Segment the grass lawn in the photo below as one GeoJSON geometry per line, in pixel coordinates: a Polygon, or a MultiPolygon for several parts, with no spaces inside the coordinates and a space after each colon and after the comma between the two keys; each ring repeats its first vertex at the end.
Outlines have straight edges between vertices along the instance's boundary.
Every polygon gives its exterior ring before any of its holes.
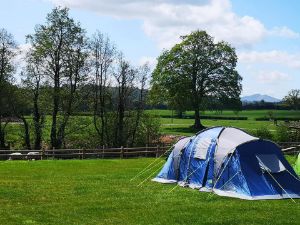
{"type": "MultiPolygon", "coordinates": [[[[272,111],[274,117],[299,118],[300,116],[300,111],[290,110],[245,110],[240,112],[239,111],[239,116],[248,117],[248,120],[227,120],[205,119],[201,120],[202,124],[207,127],[216,126],[232,126],[236,127],[241,128],[249,132],[253,132],[261,127],[265,127],[274,133],[276,129],[276,127],[272,121],[256,121],[255,118],[265,117],[269,119],[269,112],[272,111]]],[[[148,112],[154,115],[161,116],[161,132],[164,134],[190,135],[194,135],[197,131],[191,128],[195,120],[191,119],[165,118],[167,116],[172,116],[172,110],[148,110],[148,112]]],[[[233,111],[225,110],[221,114],[211,111],[206,111],[201,113],[201,115],[205,115],[226,117],[234,117],[236,116],[233,111]]],[[[189,115],[193,115],[193,111],[187,111],[186,114],[189,115]]]]}
{"type": "Polygon", "coordinates": [[[269,200],[251,201],[215,196],[208,199],[209,194],[186,188],[179,187],[169,192],[175,185],[165,185],[148,181],[141,186],[137,186],[144,178],[149,176],[151,172],[133,182],[129,180],[155,159],[134,159],[130,160],[84,160],[24,161],[6,161],[0,162],[0,224],[123,224],[261,224],[300,224],[300,200],[296,200],[297,205],[290,200],[269,200]]]}
{"type": "MultiPolygon", "coordinates": [[[[244,117],[248,117],[250,120],[261,117],[265,117],[269,118],[269,113],[272,112],[273,116],[276,117],[299,118],[300,116],[300,110],[243,110],[238,113],[238,116],[244,117]]],[[[233,117],[231,116],[236,116],[232,110],[223,110],[221,114],[214,111],[207,111],[199,113],[202,115],[217,116],[224,116],[224,117],[228,116],[233,117]]],[[[169,116],[173,115],[171,110],[158,110],[154,109],[156,110],[148,110],[146,111],[154,115],[165,116],[169,116]]],[[[194,115],[194,111],[188,111],[187,110],[186,115],[194,115]]],[[[174,112],[173,112],[175,117],[175,110],[174,112]]]]}
{"type": "MultiPolygon", "coordinates": [[[[203,125],[207,127],[214,126],[232,126],[236,127],[241,128],[250,132],[262,127],[267,127],[271,132],[275,132],[276,127],[273,122],[267,121],[244,120],[202,120],[203,125]]],[[[194,121],[193,119],[179,119],[165,118],[161,118],[161,132],[165,134],[172,134],[191,135],[195,134],[196,131],[190,128],[193,125],[194,121]]]]}
{"type": "MultiPolygon", "coordinates": [[[[276,127],[272,121],[256,121],[255,118],[262,117],[269,117],[267,113],[271,110],[244,110],[239,113],[239,116],[244,116],[248,117],[248,120],[225,120],[205,119],[201,120],[204,126],[208,127],[215,126],[231,126],[238,127],[253,133],[256,130],[262,127],[268,128],[271,132],[275,133],[276,127]]],[[[158,116],[161,122],[161,128],[160,130],[162,134],[192,135],[198,131],[191,128],[194,122],[194,119],[188,119],[168,118],[166,117],[172,115],[172,110],[146,110],[147,113],[158,116]]],[[[67,132],[68,133],[67,140],[73,143],[80,142],[80,145],[85,144],[88,149],[89,145],[89,141],[91,136],[95,135],[95,131],[91,116],[71,116],[67,132]]],[[[23,148],[22,131],[22,124],[10,123],[7,127],[6,134],[7,132],[6,140],[11,144],[12,148],[20,149],[23,148]]],[[[274,117],[294,117],[300,118],[300,111],[290,110],[272,110],[274,117]]],[[[43,139],[46,143],[50,142],[51,119],[49,115],[46,118],[45,128],[43,132],[43,139]]],[[[224,110],[221,115],[211,111],[202,112],[201,115],[213,115],[228,117],[233,117],[237,116],[232,112],[234,111],[224,110]]],[[[189,111],[185,113],[193,116],[193,111],[189,111]]],[[[31,123],[31,117],[28,117],[28,118],[31,123]]]]}

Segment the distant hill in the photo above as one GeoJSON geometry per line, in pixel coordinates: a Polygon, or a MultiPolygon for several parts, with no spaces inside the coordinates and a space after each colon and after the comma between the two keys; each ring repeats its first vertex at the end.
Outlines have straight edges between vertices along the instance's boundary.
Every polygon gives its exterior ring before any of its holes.
{"type": "Polygon", "coordinates": [[[247,96],[241,97],[241,101],[244,102],[258,102],[264,100],[262,101],[269,102],[273,102],[271,103],[276,102],[274,103],[282,101],[281,100],[270,96],[268,95],[254,94],[254,95],[247,96]]]}

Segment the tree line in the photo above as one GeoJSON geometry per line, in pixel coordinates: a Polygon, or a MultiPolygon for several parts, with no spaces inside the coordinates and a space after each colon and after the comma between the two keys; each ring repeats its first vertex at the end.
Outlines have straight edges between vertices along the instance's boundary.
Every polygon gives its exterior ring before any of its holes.
{"type": "Polygon", "coordinates": [[[54,8],[46,17],[46,23],[35,27],[35,32],[25,37],[31,46],[24,59],[25,63],[21,73],[22,81],[20,85],[15,84],[13,76],[15,69],[13,59],[18,53],[17,46],[11,34],[1,29],[1,80],[0,143],[0,147],[5,147],[5,129],[10,121],[8,116],[16,116],[23,124],[23,137],[25,146],[29,149],[41,149],[46,126],[50,126],[48,147],[53,148],[67,147],[66,138],[70,133],[83,126],[74,126],[72,116],[77,112],[88,111],[93,113],[92,123],[97,135],[96,139],[99,145],[114,146],[133,146],[141,144],[149,144],[159,136],[159,121],[144,112],[146,105],[146,97],[150,96],[150,105],[165,104],[181,113],[187,110],[194,110],[195,114],[194,128],[198,130],[203,129],[200,112],[206,109],[221,109],[225,106],[237,110],[241,107],[241,102],[239,97],[242,89],[241,82],[242,78],[236,70],[237,58],[234,48],[225,42],[215,42],[213,37],[209,35],[204,31],[195,31],[185,36],[181,37],[182,41],[169,50],[164,50],[158,58],[157,65],[149,81],[150,69],[147,64],[137,68],[130,64],[107,36],[98,31],[91,37],[87,37],[86,33],[79,23],[70,17],[68,8],[54,8]]]}
{"type": "MultiPolygon", "coordinates": [[[[56,7],[47,15],[45,24],[36,25],[34,32],[25,37],[30,47],[18,69],[14,58],[21,53],[12,35],[4,29],[0,29],[0,148],[7,147],[6,137],[8,124],[14,122],[16,117],[22,124],[22,132],[21,136],[25,147],[29,149],[41,149],[45,143],[47,148],[63,148],[72,146],[69,137],[76,132],[75,142],[84,136],[88,142],[92,141],[94,146],[135,146],[155,143],[159,137],[159,119],[146,113],[145,108],[150,105],[166,106],[177,111],[179,115],[188,110],[194,110],[194,129],[200,130],[205,128],[201,121],[201,111],[231,109],[237,112],[243,108],[240,98],[242,78],[236,68],[238,58],[234,49],[229,43],[222,41],[216,42],[213,37],[203,31],[198,30],[181,37],[181,41],[170,49],[164,50],[157,59],[157,64],[152,74],[148,65],[134,66],[128,61],[122,52],[118,50],[109,37],[97,31],[89,38],[79,22],[70,17],[68,8],[56,7]],[[79,132],[90,126],[94,127],[92,131],[84,134],[79,132]],[[82,112],[88,112],[88,116],[83,116],[82,112]]],[[[292,90],[284,100],[288,104],[293,105],[294,109],[299,109],[299,90],[292,90]]]]}
{"type": "Polygon", "coordinates": [[[99,146],[133,146],[150,143],[157,139],[159,124],[156,120],[144,112],[146,97],[146,88],[149,82],[150,70],[148,64],[138,67],[133,66],[117,48],[107,36],[103,35],[100,31],[96,31],[92,37],[87,37],[86,32],[77,21],[70,17],[68,8],[56,7],[47,15],[45,24],[37,25],[33,34],[27,35],[26,39],[30,47],[26,54],[20,75],[22,81],[17,84],[15,75],[17,67],[14,61],[15,56],[20,53],[13,36],[4,29],[0,29],[0,147],[7,147],[5,138],[7,125],[12,122],[12,118],[18,118],[23,124],[23,132],[24,146],[29,149],[41,149],[46,125],[50,124],[49,142],[47,147],[59,149],[67,146],[66,139],[69,132],[76,132],[76,125],[74,130],[70,131],[72,116],[78,111],[78,107],[86,107],[94,113],[92,123],[97,135],[96,139],[99,146]]]}

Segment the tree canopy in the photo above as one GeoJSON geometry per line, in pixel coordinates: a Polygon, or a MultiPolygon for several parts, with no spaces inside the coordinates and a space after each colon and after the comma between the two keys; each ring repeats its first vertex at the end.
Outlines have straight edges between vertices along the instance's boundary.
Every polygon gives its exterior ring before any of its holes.
{"type": "Polygon", "coordinates": [[[8,121],[6,120],[3,125],[3,119],[11,115],[10,106],[11,89],[10,84],[13,79],[13,74],[15,70],[15,66],[13,60],[16,54],[17,46],[12,35],[4,29],[2,27],[0,30],[0,147],[5,147],[5,131],[8,121]]]}
{"type": "Polygon", "coordinates": [[[289,91],[288,95],[284,97],[283,101],[289,106],[293,109],[298,110],[300,107],[300,89],[294,89],[290,91],[289,91]]]}
{"type": "Polygon", "coordinates": [[[177,44],[170,50],[166,50],[159,56],[157,65],[152,75],[151,90],[151,97],[158,101],[165,101],[171,106],[176,109],[183,110],[193,109],[195,112],[195,119],[194,128],[199,129],[203,128],[200,119],[200,110],[202,109],[213,100],[221,102],[239,102],[239,97],[242,89],[241,82],[242,79],[236,70],[237,56],[234,49],[227,43],[222,41],[215,43],[212,37],[204,31],[196,31],[188,35],[182,37],[181,43],[177,44]]]}
{"type": "Polygon", "coordinates": [[[38,58],[42,60],[39,62],[40,72],[45,75],[47,80],[49,81],[49,85],[53,87],[52,99],[53,105],[52,111],[51,144],[53,148],[61,148],[65,137],[65,129],[73,109],[74,100],[76,97],[78,87],[87,75],[85,69],[87,54],[87,44],[84,29],[70,17],[67,8],[55,8],[47,16],[45,25],[38,25],[35,30],[34,34],[27,37],[32,46],[32,58],[38,58]]]}

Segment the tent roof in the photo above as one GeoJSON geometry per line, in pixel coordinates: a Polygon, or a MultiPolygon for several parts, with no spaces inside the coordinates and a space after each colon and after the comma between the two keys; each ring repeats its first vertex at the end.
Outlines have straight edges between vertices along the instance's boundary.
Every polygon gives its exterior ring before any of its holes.
{"type": "MultiPolygon", "coordinates": [[[[222,163],[224,159],[228,154],[233,152],[240,145],[249,142],[249,141],[258,140],[258,138],[253,136],[238,128],[230,127],[213,127],[206,129],[198,133],[197,136],[208,137],[212,139],[214,139],[217,135],[217,142],[218,142],[216,151],[215,156],[215,172],[217,172],[222,163]]],[[[206,155],[206,152],[201,153],[206,155]]]]}
{"type": "Polygon", "coordinates": [[[250,135],[247,133],[239,129],[231,127],[225,127],[220,133],[218,139],[218,146],[215,154],[216,166],[216,170],[218,170],[221,165],[224,158],[230,153],[234,152],[237,147],[242,144],[250,141],[257,140],[258,140],[258,138],[250,135]]]}
{"type": "Polygon", "coordinates": [[[238,146],[247,142],[254,140],[258,140],[259,138],[253,136],[242,130],[238,128],[232,127],[224,127],[216,126],[218,127],[214,127],[208,128],[197,133],[196,136],[200,135],[203,136],[207,137],[211,137],[215,136],[216,133],[218,133],[217,137],[219,146],[223,146],[227,148],[229,147],[229,148],[233,150],[238,146]]]}

